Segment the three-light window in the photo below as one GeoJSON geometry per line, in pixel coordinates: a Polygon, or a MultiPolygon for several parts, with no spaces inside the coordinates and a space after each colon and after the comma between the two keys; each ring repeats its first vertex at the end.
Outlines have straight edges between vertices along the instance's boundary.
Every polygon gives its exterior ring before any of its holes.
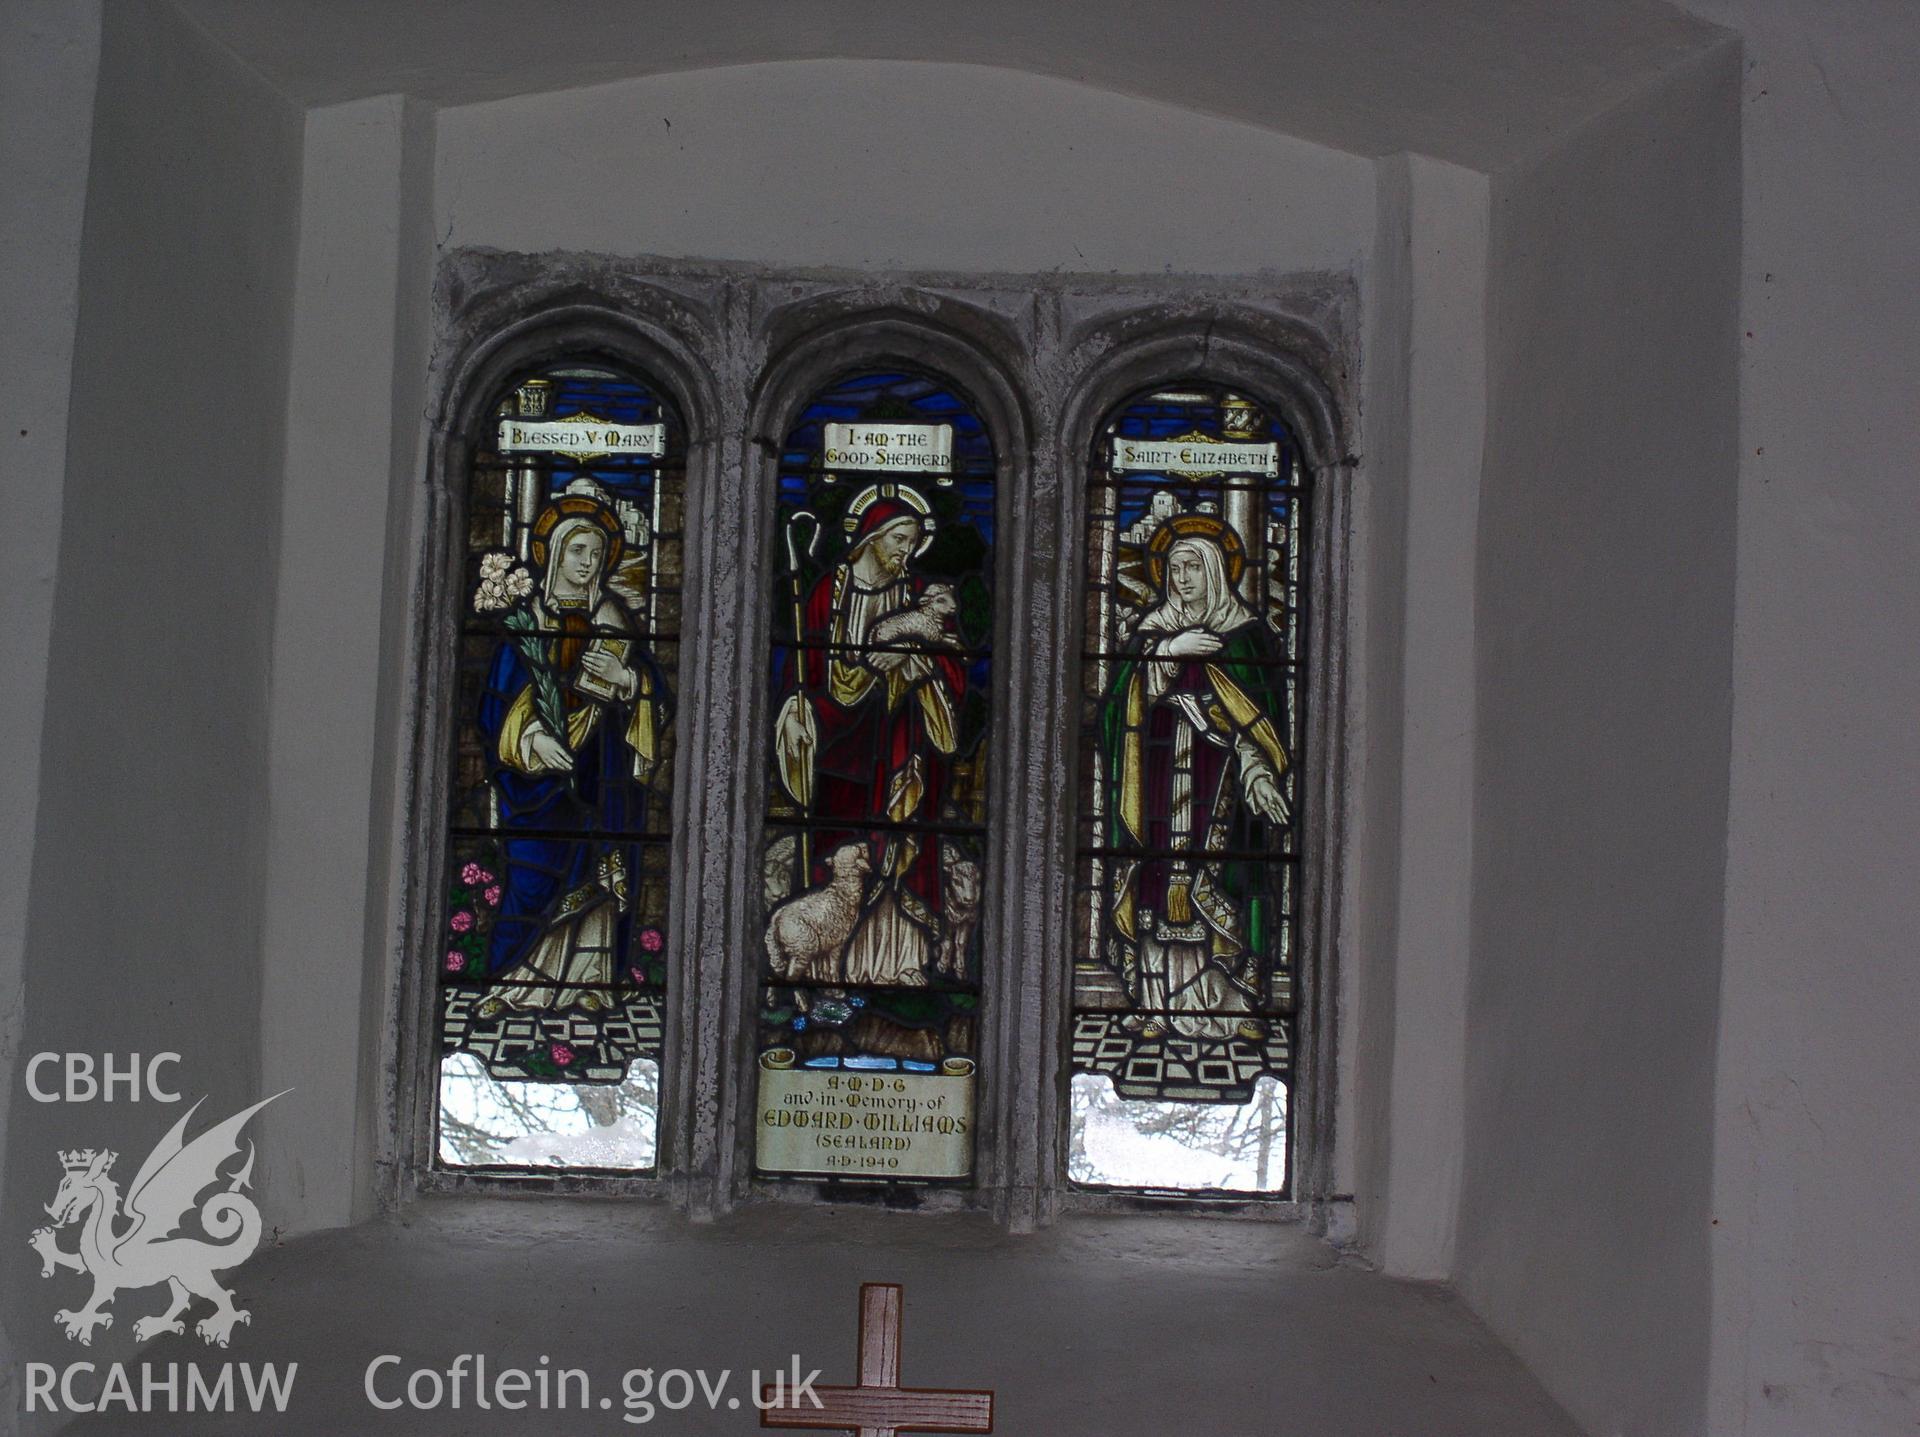
{"type": "Polygon", "coordinates": [[[1056,468],[1062,527],[1050,592],[1071,600],[1053,683],[1037,681],[1021,639],[1055,617],[1004,615],[1015,550],[1037,574],[1034,440],[942,366],[895,348],[824,371],[735,449],[687,423],[684,388],[597,344],[497,375],[461,450],[453,703],[445,716],[448,814],[433,917],[432,1169],[443,1174],[673,1177],[699,1145],[662,1134],[732,1129],[744,1181],[917,1192],[1017,1182],[1004,1129],[1031,1112],[1059,1192],[1291,1196],[1305,866],[1310,464],[1288,413],[1240,376],[1185,369],[1122,393],[1056,468]],[[755,838],[743,889],[700,904],[675,890],[709,872],[683,805],[720,792],[755,838]],[[702,492],[761,512],[762,563],[702,547],[702,492]],[[1007,950],[1009,886],[1030,887],[1060,915],[1050,943],[1007,950]],[[763,606],[746,624],[761,646],[717,665],[709,653],[726,600],[763,606]],[[725,773],[678,771],[743,717],[755,732],[725,773]],[[997,850],[1038,811],[1059,813],[1058,838],[1025,841],[1018,870],[997,850]],[[731,912],[738,951],[715,952],[685,913],[731,912]],[[705,1042],[722,1054],[704,1070],[679,1046],[705,1042]]]}

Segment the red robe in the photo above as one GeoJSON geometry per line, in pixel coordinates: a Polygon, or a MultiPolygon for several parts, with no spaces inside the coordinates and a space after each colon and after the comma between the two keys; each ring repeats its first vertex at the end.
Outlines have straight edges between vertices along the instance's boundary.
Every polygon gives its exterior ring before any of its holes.
{"type": "MultiPolygon", "coordinates": [[[[873,666],[870,654],[848,646],[851,602],[858,590],[849,565],[840,565],[817,581],[804,607],[805,643],[789,671],[788,692],[803,688],[817,731],[810,816],[848,820],[846,828],[812,831],[809,844],[813,884],[827,881],[824,859],[845,841],[866,841],[877,877],[894,876],[936,921],[943,908],[939,836],[866,829],[866,821],[929,822],[941,819],[966,672],[958,656],[938,650],[912,656],[893,676],[873,666]],[[919,759],[917,782],[911,764],[919,759]]],[[[874,620],[913,607],[927,581],[907,575],[880,591],[874,620]]]]}

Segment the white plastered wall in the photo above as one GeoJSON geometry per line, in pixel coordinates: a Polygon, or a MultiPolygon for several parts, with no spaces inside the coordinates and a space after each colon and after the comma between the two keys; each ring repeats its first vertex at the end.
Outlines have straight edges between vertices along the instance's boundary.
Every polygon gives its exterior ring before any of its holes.
{"type": "MultiPolygon", "coordinates": [[[[40,528],[26,536],[41,550],[24,565],[26,637],[43,645],[8,676],[9,700],[45,705],[20,719],[26,743],[8,749],[39,765],[31,871],[24,895],[8,892],[8,924],[24,919],[23,991],[7,993],[28,1050],[9,1052],[5,1197],[9,1215],[36,1216],[59,1177],[55,1151],[79,1145],[142,1154],[154,1143],[152,1102],[46,1104],[26,1099],[23,1065],[34,1051],[86,1054],[99,1066],[180,1051],[179,1088],[233,1112],[258,1096],[268,698],[291,297],[301,155],[299,110],[167,6],[134,0],[106,9],[100,36],[75,296],[68,270],[70,340],[51,332],[34,384],[57,378],[70,342],[71,376],[62,395],[45,395],[44,423],[65,427],[64,472],[49,474],[50,451],[6,477],[40,528]],[[57,555],[49,616],[44,591],[47,554],[57,555]]],[[[47,1326],[36,1262],[17,1240],[0,1244],[0,1302],[15,1333],[47,1326]]],[[[70,197],[52,191],[46,235],[14,256],[28,276],[75,259],[70,197]]],[[[86,54],[71,51],[42,79],[73,78],[80,107],[92,96],[86,54]]],[[[48,24],[66,45],[87,45],[92,11],[76,6],[48,24]]],[[[83,137],[29,125],[71,163],[83,137]]]]}
{"type": "Polygon", "coordinates": [[[1704,1422],[1709,1273],[1710,1144],[1732,671],[1739,206],[1737,48],[1727,45],[1619,107],[1537,161],[1493,178],[1487,452],[1481,485],[1475,643],[1478,657],[1465,1164],[1456,1277],[1465,1295],[1580,1420],[1596,1433],[1697,1433],[1704,1422]]]}
{"type": "Polygon", "coordinates": [[[403,868],[395,847],[406,824],[396,797],[401,689],[412,681],[408,598],[415,587],[424,435],[432,116],[418,105],[390,95],[313,110],[306,117],[300,245],[295,285],[270,722],[266,901],[261,999],[262,1087],[288,1095],[260,1117],[263,1158],[279,1219],[292,1230],[345,1223],[373,1210],[378,1124],[389,1121],[395,1044],[388,1040],[394,890],[403,868]]]}
{"type": "Polygon", "coordinates": [[[1689,9],[1742,32],[1745,46],[1739,542],[1728,860],[1715,1122],[1712,1433],[1732,1437],[1909,1433],[1920,1420],[1920,1223],[1914,1220],[1920,1157],[1920,960],[1920,642],[1920,289],[1915,283],[1920,181],[1920,7],[1883,0],[1689,0],[1689,9]]]}
{"type": "MultiPolygon", "coordinates": [[[[32,1052],[24,1024],[27,918],[39,806],[43,725],[65,472],[84,216],[100,38],[99,6],[44,0],[15,12],[17,43],[0,52],[0,172],[10,177],[0,196],[0,254],[17,257],[0,274],[0,431],[6,483],[0,483],[0,572],[9,576],[11,599],[0,639],[0,729],[10,761],[0,767],[0,1070],[10,1077],[24,1054],[32,1052]]],[[[0,1091],[0,1154],[7,1154],[12,1092],[0,1091]]],[[[0,1305],[0,1351],[11,1351],[8,1309],[0,1305]]],[[[12,1406],[11,1373],[0,1374],[0,1402],[12,1406]]]]}
{"type": "Polygon", "coordinates": [[[1386,158],[1378,166],[1380,200],[1369,314],[1367,482],[1361,499],[1366,547],[1354,573],[1367,622],[1355,663],[1364,667],[1365,704],[1357,709],[1355,800],[1353,960],[1360,1039],[1349,1125],[1357,1131],[1360,1237],[1389,1273],[1439,1280],[1452,1275],[1462,1158],[1473,821],[1475,554],[1486,421],[1488,181],[1484,174],[1419,155],[1386,158]]]}
{"type": "Polygon", "coordinates": [[[1370,166],[1358,157],[1246,125],[1056,80],[972,66],[886,61],[807,61],[730,67],[466,106],[441,112],[434,225],[443,245],[676,256],[814,266],[1022,273],[1051,271],[1222,274],[1356,269],[1371,243],[1373,195],[1370,166]]]}

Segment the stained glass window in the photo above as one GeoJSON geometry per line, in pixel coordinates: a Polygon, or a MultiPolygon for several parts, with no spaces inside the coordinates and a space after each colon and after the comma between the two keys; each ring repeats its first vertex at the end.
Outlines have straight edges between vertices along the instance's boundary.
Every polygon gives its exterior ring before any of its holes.
{"type": "Polygon", "coordinates": [[[654,1163],[668,938],[669,828],[683,556],[684,425],[657,385],[615,367],[586,362],[542,367],[505,388],[477,434],[467,490],[464,573],[457,587],[460,643],[443,932],[431,956],[438,967],[441,1058],[437,1136],[443,1166],[648,1170],[654,1163]]]}
{"type": "Polygon", "coordinates": [[[1298,896],[1306,491],[1293,435],[1275,413],[1218,385],[1195,381],[1140,395],[1118,407],[1097,433],[1086,476],[1088,527],[1072,1004],[1072,1179],[1088,1185],[1158,1189],[1287,1190],[1286,1122],[1291,1079],[1298,896]]]}
{"type": "Polygon", "coordinates": [[[757,1167],[761,1172],[871,1178],[962,1179],[972,1170],[972,1106],[981,1001],[979,952],[986,836],[995,450],[976,409],[956,385],[936,375],[892,368],[846,375],[805,404],[784,440],[777,479],[764,876],[767,921],[758,961],[761,980],[757,1167]]]}

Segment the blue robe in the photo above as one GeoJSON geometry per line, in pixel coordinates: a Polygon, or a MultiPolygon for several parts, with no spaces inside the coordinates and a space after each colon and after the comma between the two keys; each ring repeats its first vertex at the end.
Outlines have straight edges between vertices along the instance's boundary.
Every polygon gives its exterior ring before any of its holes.
{"type": "MultiPolygon", "coordinates": [[[[497,647],[477,717],[495,763],[492,774],[503,832],[501,899],[485,959],[488,976],[503,974],[525,960],[551,925],[602,902],[617,901],[624,911],[639,870],[639,845],[591,835],[646,832],[650,791],[647,782],[634,776],[634,750],[627,739],[635,705],[653,705],[653,732],[663,729],[671,712],[664,680],[655,660],[635,641],[625,660],[641,679],[634,700],[601,702],[574,691],[580,655],[594,631],[584,613],[562,614],[563,632],[538,636],[541,648],[558,681],[570,715],[593,703],[602,711],[573,752],[575,768],[569,773],[527,773],[499,758],[500,737],[517,702],[533,682],[533,671],[516,640],[505,640],[497,647]],[[538,832],[539,836],[512,837],[515,830],[538,832]]],[[[622,978],[631,966],[629,924],[616,921],[612,972],[622,978]]]]}

